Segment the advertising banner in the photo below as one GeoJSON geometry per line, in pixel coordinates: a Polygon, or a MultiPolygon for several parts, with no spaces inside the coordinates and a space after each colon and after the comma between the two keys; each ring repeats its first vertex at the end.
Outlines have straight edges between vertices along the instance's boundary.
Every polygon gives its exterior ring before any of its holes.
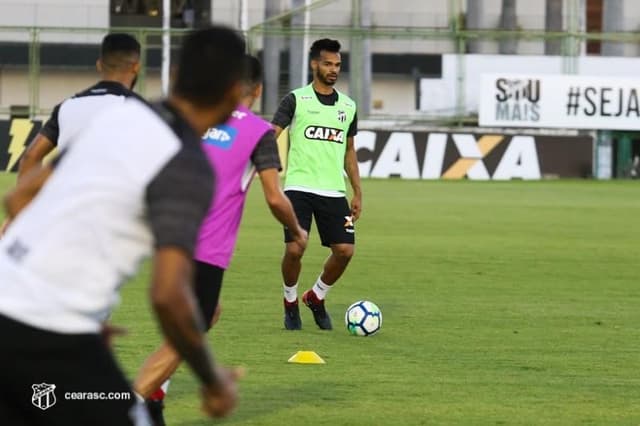
{"type": "Polygon", "coordinates": [[[590,136],[554,136],[465,133],[394,132],[374,130],[360,130],[355,139],[360,172],[363,177],[384,178],[396,177],[408,179],[459,179],[480,180],[508,180],[512,179],[535,180],[545,177],[587,177],[592,174],[593,140],[590,136]]]}
{"type": "MultiPolygon", "coordinates": [[[[363,177],[384,178],[397,177],[407,179],[459,179],[482,180],[539,179],[546,177],[586,177],[592,174],[593,139],[588,136],[505,135],[501,134],[412,131],[360,130],[355,139],[360,172],[363,177]]],[[[0,121],[0,171],[16,171],[20,157],[41,126],[41,122],[22,118],[15,118],[11,120],[0,121]]],[[[282,136],[279,144],[281,159],[286,164],[286,138],[282,136]]]]}
{"type": "Polygon", "coordinates": [[[571,75],[486,74],[482,76],[479,116],[480,126],[505,127],[588,129],[633,130],[640,130],[640,104],[639,99],[640,79],[605,77],[587,77],[571,75]]]}
{"type": "Polygon", "coordinates": [[[18,162],[28,144],[35,136],[39,130],[42,124],[40,121],[33,121],[27,118],[14,118],[9,120],[0,120],[0,171],[17,171],[18,166],[18,162]]]}

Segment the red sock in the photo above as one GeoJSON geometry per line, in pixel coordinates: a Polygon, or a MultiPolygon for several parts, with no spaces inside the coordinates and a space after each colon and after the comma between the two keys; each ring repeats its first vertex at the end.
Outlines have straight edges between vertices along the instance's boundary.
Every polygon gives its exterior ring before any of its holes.
{"type": "Polygon", "coordinates": [[[166,393],[165,392],[162,388],[158,388],[154,393],[152,393],[149,399],[153,400],[154,401],[163,401],[164,398],[166,393]]]}

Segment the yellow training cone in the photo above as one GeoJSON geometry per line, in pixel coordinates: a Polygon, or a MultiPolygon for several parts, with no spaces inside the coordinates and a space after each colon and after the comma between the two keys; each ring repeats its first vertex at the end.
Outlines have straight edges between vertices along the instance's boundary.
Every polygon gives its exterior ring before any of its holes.
{"type": "Polygon", "coordinates": [[[289,358],[288,363],[310,364],[324,364],[326,363],[316,352],[312,351],[297,351],[293,356],[289,358]]]}

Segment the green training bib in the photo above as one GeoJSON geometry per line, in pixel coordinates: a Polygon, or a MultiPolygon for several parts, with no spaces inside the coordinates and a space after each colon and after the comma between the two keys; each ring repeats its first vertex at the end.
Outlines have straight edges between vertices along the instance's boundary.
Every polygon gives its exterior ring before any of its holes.
{"type": "Polygon", "coordinates": [[[344,177],[344,158],[346,150],[348,129],[356,114],[356,106],[354,101],[342,93],[338,91],[338,99],[335,105],[328,106],[321,103],[318,98],[311,84],[293,91],[296,101],[296,107],[294,116],[289,128],[289,146],[288,161],[285,182],[285,186],[299,186],[319,190],[333,190],[345,193],[346,189],[344,177]]]}

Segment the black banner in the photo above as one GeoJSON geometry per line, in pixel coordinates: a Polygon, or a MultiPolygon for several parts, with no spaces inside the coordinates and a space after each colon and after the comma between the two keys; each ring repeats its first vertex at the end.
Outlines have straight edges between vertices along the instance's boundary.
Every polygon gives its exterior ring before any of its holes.
{"type": "Polygon", "coordinates": [[[35,136],[42,125],[41,121],[33,121],[27,118],[14,118],[10,120],[0,120],[0,171],[17,171],[19,160],[28,144],[35,136]]]}
{"type": "Polygon", "coordinates": [[[589,177],[592,173],[593,138],[586,136],[554,136],[459,133],[396,132],[373,130],[360,130],[356,139],[356,145],[361,174],[365,177],[387,178],[396,177],[411,179],[462,179],[479,180],[540,179],[544,177],[589,177]]]}
{"type": "MultiPolygon", "coordinates": [[[[480,180],[539,179],[545,177],[591,177],[593,166],[593,139],[588,136],[554,136],[440,132],[396,132],[377,130],[360,130],[356,138],[357,155],[362,176],[381,178],[398,177],[410,179],[463,179],[480,180]]],[[[16,171],[19,160],[26,146],[36,135],[43,123],[23,118],[0,121],[0,171],[16,171]]]]}

